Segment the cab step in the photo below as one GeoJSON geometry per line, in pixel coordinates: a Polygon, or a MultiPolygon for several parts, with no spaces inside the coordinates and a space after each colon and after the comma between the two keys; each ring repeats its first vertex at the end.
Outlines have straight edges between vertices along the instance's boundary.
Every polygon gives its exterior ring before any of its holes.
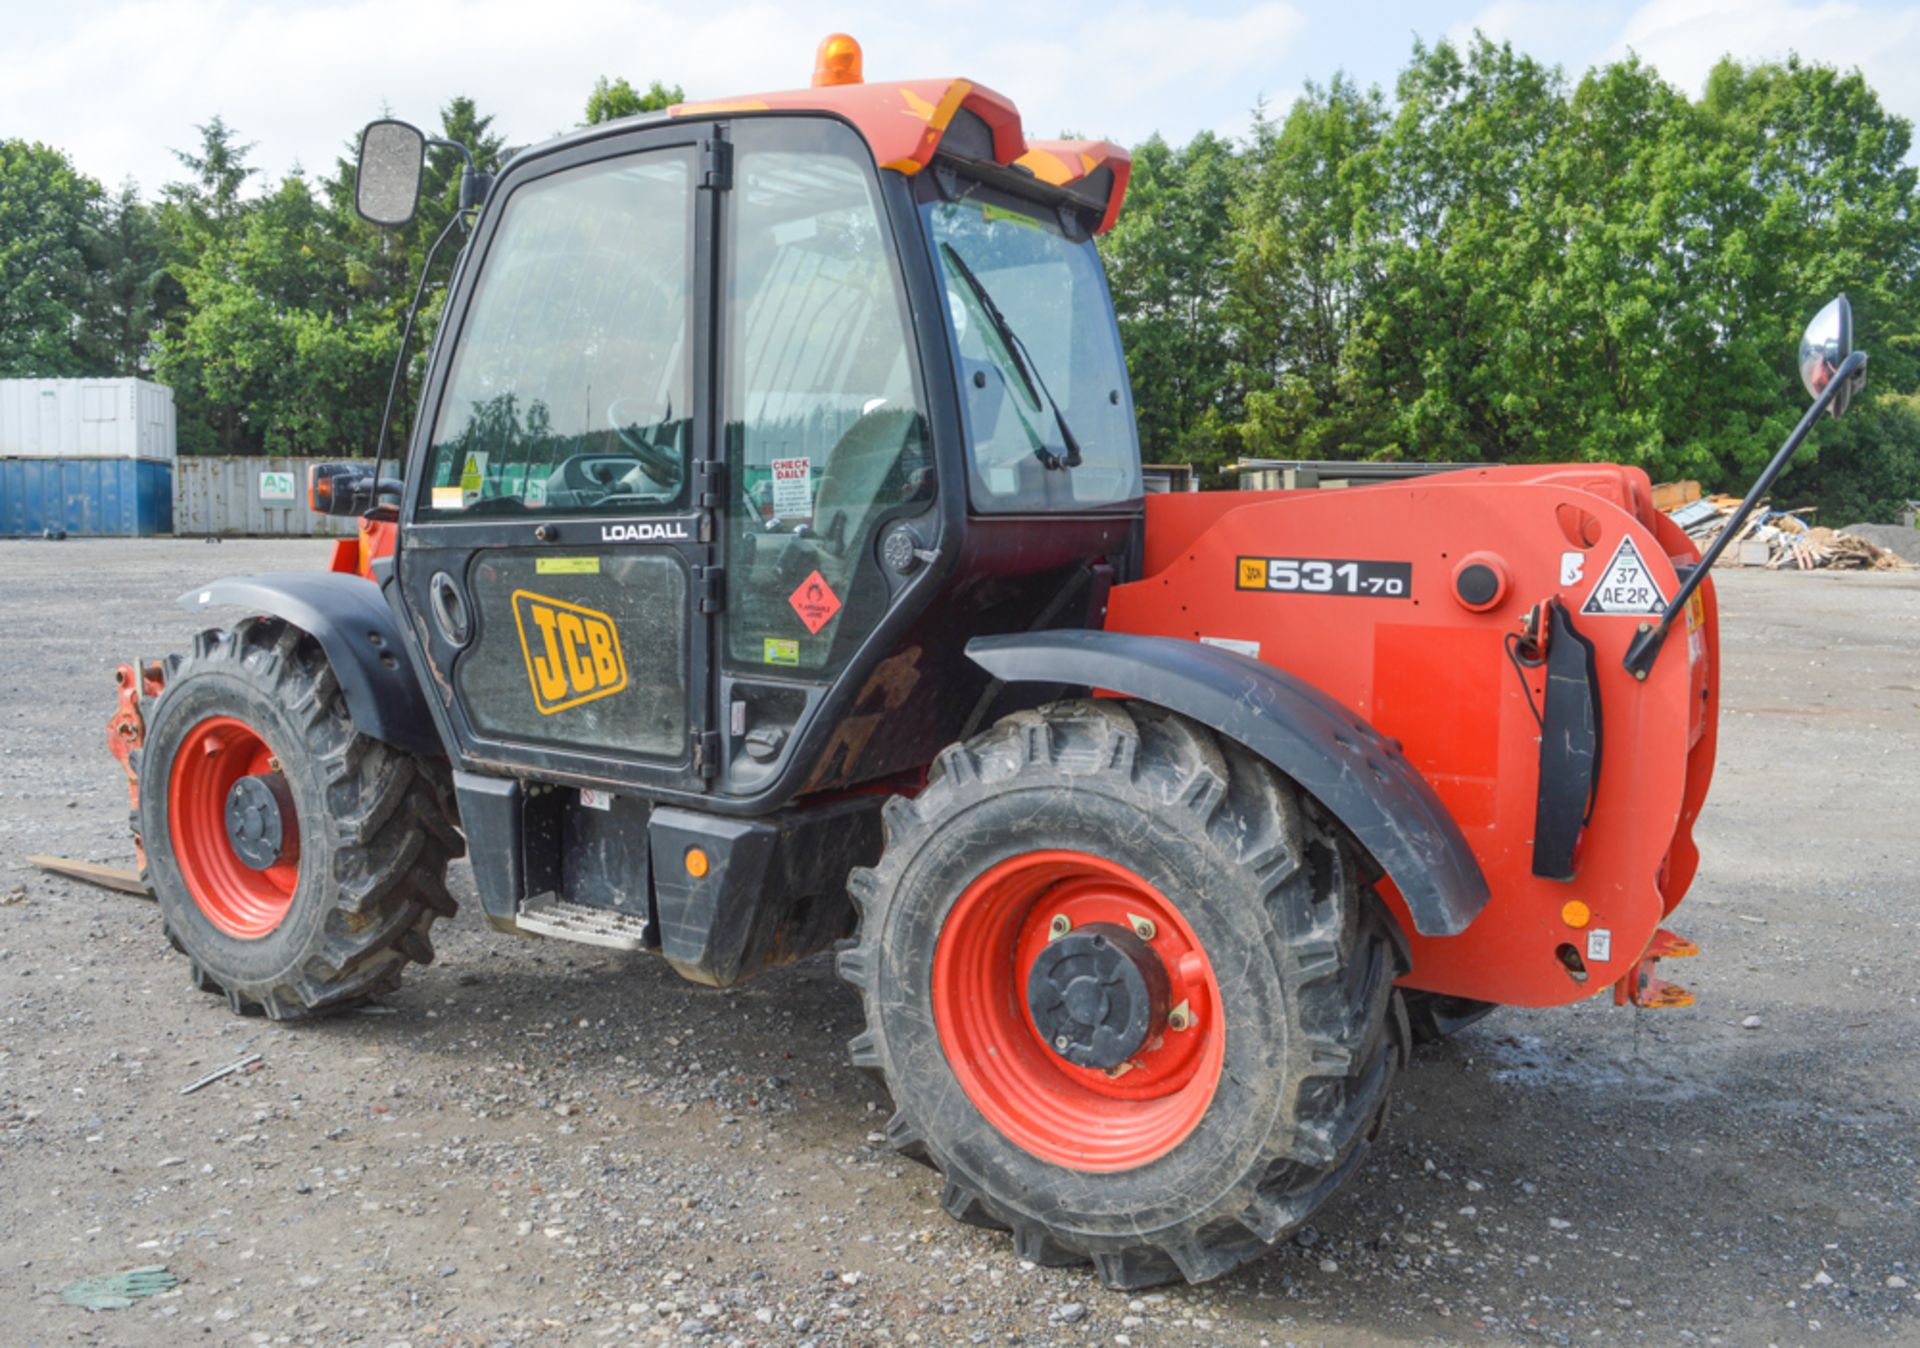
{"type": "Polygon", "coordinates": [[[649,925],[646,919],[612,909],[576,904],[546,895],[522,902],[516,920],[517,927],[522,932],[621,950],[640,950],[646,945],[649,925]]]}

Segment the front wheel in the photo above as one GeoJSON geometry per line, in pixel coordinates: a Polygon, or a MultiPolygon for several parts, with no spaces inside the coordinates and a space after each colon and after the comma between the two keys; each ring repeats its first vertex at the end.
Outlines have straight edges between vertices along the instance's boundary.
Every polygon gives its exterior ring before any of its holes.
{"type": "Polygon", "coordinates": [[[288,1019],[342,1009],[395,986],[407,962],[431,962],[430,926],[455,908],[444,882],[447,862],[463,848],[448,811],[445,769],[358,733],[324,653],[315,638],[277,619],[259,618],[199,633],[189,654],[172,657],[139,754],[141,831],[168,938],[189,958],[194,985],[225,996],[235,1011],[288,1019]]]}
{"type": "Polygon", "coordinates": [[[1266,763],[1190,721],[1143,704],[1096,700],[1064,703],[1009,717],[971,742],[945,751],[920,797],[889,802],[886,849],[877,867],[852,876],[861,933],[840,958],[840,974],[861,990],[868,1026],[851,1046],[855,1062],[882,1075],[898,1107],[887,1131],[895,1146],[945,1173],[944,1207],[961,1220],[1010,1229],[1022,1256],[1050,1264],[1090,1260],[1109,1285],[1125,1288],[1216,1277],[1257,1256],[1313,1213],[1358,1166],[1383,1118],[1391,1079],[1407,1053],[1407,1024],[1393,983],[1404,962],[1396,928],[1362,880],[1352,844],[1266,763]]]}

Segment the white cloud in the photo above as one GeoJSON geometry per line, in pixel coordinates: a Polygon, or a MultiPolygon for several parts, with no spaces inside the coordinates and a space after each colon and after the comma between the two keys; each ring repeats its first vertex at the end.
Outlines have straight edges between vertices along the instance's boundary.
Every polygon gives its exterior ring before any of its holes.
{"type": "Polygon", "coordinates": [[[1514,48],[1544,61],[1569,66],[1569,75],[1577,76],[1587,54],[1610,36],[1618,16],[1607,5],[1595,3],[1570,3],[1566,0],[1495,0],[1466,21],[1451,27],[1446,36],[1457,45],[1465,45],[1477,30],[1496,43],[1510,42],[1514,48]]]}
{"type": "Polygon", "coordinates": [[[936,16],[870,0],[853,0],[820,17],[787,3],[672,5],[636,0],[143,0],[120,0],[37,14],[0,52],[0,129],[67,149],[83,170],[111,182],[132,174],[149,193],[180,172],[168,150],[196,145],[194,125],[217,113],[259,147],[253,161],[273,176],[299,161],[312,171],[327,170],[359,125],[383,110],[430,126],[447,97],[468,93],[517,144],[535,141],[574,125],[596,75],[677,81],[695,98],[804,85],[818,39],[838,27],[862,38],[870,79],[970,75],[1018,101],[1031,133],[1046,137],[1067,128],[1131,142],[1158,128],[1178,138],[1236,115],[1241,119],[1263,88],[1293,82],[1281,69],[1306,21],[1297,7],[1277,0],[1241,0],[1233,13],[1205,15],[1129,2],[1094,16],[1083,6],[993,4],[936,16]]]}
{"type": "Polygon", "coordinates": [[[1808,59],[1846,69],[1858,68],[1892,112],[1920,121],[1920,27],[1920,4],[1871,9],[1848,0],[1816,0],[1811,4],[1787,0],[1650,0],[1631,15],[1606,58],[1613,59],[1635,51],[1681,89],[1698,96],[1713,65],[1728,54],[1743,61],[1780,60],[1793,51],[1808,59]]]}

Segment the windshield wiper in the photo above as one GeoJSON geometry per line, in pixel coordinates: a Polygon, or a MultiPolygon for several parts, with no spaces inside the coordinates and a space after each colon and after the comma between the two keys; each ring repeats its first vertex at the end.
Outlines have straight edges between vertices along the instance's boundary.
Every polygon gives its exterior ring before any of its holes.
{"type": "Polygon", "coordinates": [[[1083,462],[1080,446],[1067,421],[1061,406],[1048,389],[1030,353],[986,288],[951,244],[942,242],[941,249],[943,255],[972,292],[993,324],[995,331],[1014,362],[1015,368],[1035,404],[1044,403],[1051,410],[1059,428],[1066,453],[1063,459],[1044,446],[1036,447],[1035,454],[1047,469],[1076,468],[1083,462]]]}

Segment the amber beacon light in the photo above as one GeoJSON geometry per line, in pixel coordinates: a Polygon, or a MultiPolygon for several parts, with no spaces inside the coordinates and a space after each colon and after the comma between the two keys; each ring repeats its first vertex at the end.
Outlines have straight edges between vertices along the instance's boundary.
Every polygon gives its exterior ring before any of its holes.
{"type": "Polygon", "coordinates": [[[834,33],[826,37],[818,47],[812,83],[814,87],[824,87],[859,84],[863,82],[861,48],[856,39],[846,33],[834,33]]]}

